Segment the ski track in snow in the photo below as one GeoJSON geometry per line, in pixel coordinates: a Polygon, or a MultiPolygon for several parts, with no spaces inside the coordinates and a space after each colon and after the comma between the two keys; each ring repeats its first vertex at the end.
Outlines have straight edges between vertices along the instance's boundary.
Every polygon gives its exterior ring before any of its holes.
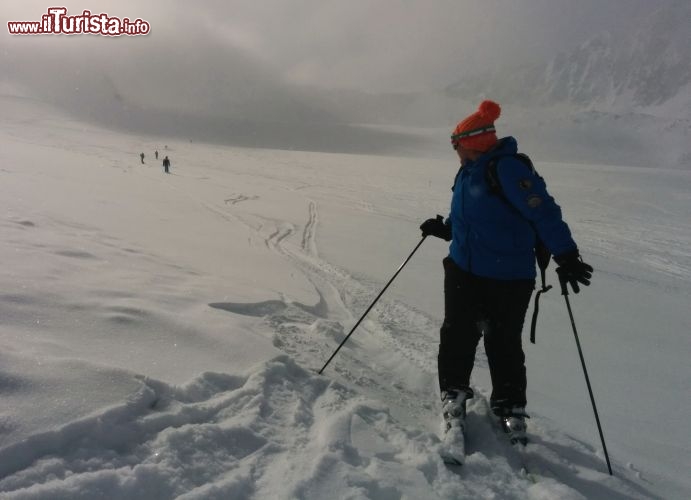
{"type": "MultiPolygon", "coordinates": [[[[356,321],[353,315],[365,310],[378,291],[365,286],[344,271],[336,268],[318,257],[316,234],[318,215],[316,203],[308,200],[308,216],[299,246],[287,243],[296,229],[289,223],[279,223],[266,240],[266,245],[287,258],[313,285],[320,298],[321,307],[310,308],[301,304],[290,304],[264,319],[275,331],[274,344],[297,359],[301,364],[318,369],[318,362],[324,362],[356,321]],[[331,339],[331,343],[325,343],[324,338],[331,339]]],[[[431,320],[399,303],[381,299],[329,367],[349,382],[364,390],[374,390],[381,398],[381,388],[391,386],[390,373],[386,366],[412,362],[422,372],[434,376],[430,371],[431,361],[436,355],[436,342],[431,342],[428,333],[437,329],[431,320]],[[358,348],[358,338],[374,337],[379,346],[378,353],[384,351],[391,358],[384,367],[376,360],[368,359],[362,348],[358,348]],[[358,366],[357,371],[344,367],[358,366]],[[351,347],[356,351],[350,355],[351,347]]],[[[407,411],[426,418],[438,418],[436,408],[430,413],[430,402],[437,398],[431,393],[421,402],[418,394],[410,392],[404,385],[395,385],[396,393],[392,394],[390,403],[396,406],[404,406],[407,411]]]]}

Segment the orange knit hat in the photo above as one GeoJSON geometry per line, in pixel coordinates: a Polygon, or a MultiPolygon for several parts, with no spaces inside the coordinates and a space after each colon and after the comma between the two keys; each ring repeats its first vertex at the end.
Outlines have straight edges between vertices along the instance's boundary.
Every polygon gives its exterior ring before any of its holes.
{"type": "Polygon", "coordinates": [[[501,111],[500,105],[490,100],[485,100],[480,105],[477,111],[458,123],[451,136],[451,141],[455,148],[459,142],[463,148],[483,152],[488,151],[494,147],[498,141],[494,125],[494,121],[499,118],[501,111]]]}

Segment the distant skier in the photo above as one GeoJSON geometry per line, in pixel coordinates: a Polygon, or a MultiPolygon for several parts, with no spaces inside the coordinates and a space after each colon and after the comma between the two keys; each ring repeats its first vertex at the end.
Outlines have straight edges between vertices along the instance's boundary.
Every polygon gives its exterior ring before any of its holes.
{"type": "Polygon", "coordinates": [[[170,161],[167,155],[165,157],[163,160],[163,165],[164,171],[165,173],[169,173],[170,161]]]}
{"type": "Polygon", "coordinates": [[[144,155],[143,151],[140,155],[141,163],[144,164],[145,153],[144,155]]]}
{"type": "MultiPolygon", "coordinates": [[[[513,442],[526,443],[526,368],[521,336],[524,319],[535,284],[536,241],[538,236],[554,257],[560,281],[571,285],[575,293],[579,293],[579,283],[588,286],[594,268],[582,261],[567,224],[563,221],[560,208],[547,191],[545,182],[525,160],[517,156],[517,142],[513,137],[497,138],[494,123],[501,111],[499,104],[484,100],[477,111],[458,123],[451,137],[451,143],[459,158],[461,166],[454,183],[449,217],[444,221],[441,216],[427,220],[420,226],[423,236],[432,235],[451,242],[449,255],[443,259],[445,310],[444,320],[440,330],[438,373],[446,431],[449,436],[449,462],[461,461],[463,457],[454,457],[454,450],[462,449],[465,424],[466,400],[474,396],[470,381],[477,345],[483,333],[492,384],[491,409],[513,442]],[[454,448],[453,439],[461,439],[461,446],[454,448]],[[491,172],[497,184],[491,186],[491,172]]],[[[540,266],[545,268],[549,260],[548,254],[540,266]]]]}
{"type": "Polygon", "coordinates": [[[155,159],[158,160],[159,156],[159,154],[157,150],[155,152],[155,159]]]}

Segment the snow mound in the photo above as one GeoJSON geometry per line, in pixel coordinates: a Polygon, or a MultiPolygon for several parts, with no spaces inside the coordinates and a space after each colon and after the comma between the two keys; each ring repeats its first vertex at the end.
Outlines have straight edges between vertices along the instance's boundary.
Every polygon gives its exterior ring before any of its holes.
{"type": "Polygon", "coordinates": [[[590,447],[550,435],[538,426],[539,434],[524,454],[511,448],[492,427],[485,398],[479,398],[470,406],[471,451],[462,470],[447,468],[438,457],[439,440],[435,434],[406,428],[392,418],[385,406],[362,398],[345,387],[301,368],[289,356],[281,355],[244,374],[205,373],[186,384],[178,386],[139,376],[140,388],[123,403],[50,431],[37,433],[0,451],[0,491],[4,499],[35,498],[68,499],[106,497],[115,499],[212,498],[477,498],[482,497],[581,498],[595,494],[602,498],[636,497],[634,488],[597,470],[603,464],[590,447]],[[571,477],[567,484],[558,478],[571,477]]]}

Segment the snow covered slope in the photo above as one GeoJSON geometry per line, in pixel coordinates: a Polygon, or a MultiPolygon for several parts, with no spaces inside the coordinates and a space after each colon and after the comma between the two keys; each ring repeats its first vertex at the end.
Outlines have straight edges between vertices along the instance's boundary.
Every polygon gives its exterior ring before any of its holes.
{"type": "Polygon", "coordinates": [[[30,99],[2,97],[0,125],[0,403],[0,497],[10,499],[147,498],[368,498],[378,500],[401,498],[687,498],[691,487],[685,474],[690,454],[688,341],[691,270],[691,177],[688,172],[556,164],[541,169],[562,206],[588,261],[597,269],[592,287],[572,299],[616,475],[607,474],[561,298],[553,292],[544,297],[536,346],[527,346],[532,442],[522,454],[507,445],[488,414],[486,362],[481,354],[473,381],[478,395],[469,407],[467,463],[458,471],[444,466],[438,455],[439,412],[435,362],[441,311],[441,259],[447,251],[444,242],[428,240],[322,376],[315,374],[418,240],[420,220],[446,211],[455,162],[222,147],[114,133],[71,120],[30,99]],[[172,159],[172,175],[165,176],[152,155],[155,148],[172,159]]]}

